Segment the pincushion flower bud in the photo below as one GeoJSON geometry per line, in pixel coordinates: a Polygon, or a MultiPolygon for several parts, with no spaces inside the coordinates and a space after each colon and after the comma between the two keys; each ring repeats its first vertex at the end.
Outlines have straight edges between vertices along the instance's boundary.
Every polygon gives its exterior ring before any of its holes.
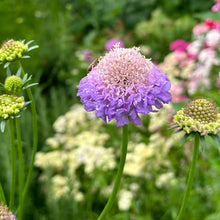
{"type": "Polygon", "coordinates": [[[5,81],[5,84],[4,85],[5,89],[14,94],[16,94],[20,91],[23,84],[23,82],[21,78],[15,75],[13,75],[8,77],[7,77],[5,81]]]}
{"type": "Polygon", "coordinates": [[[96,116],[101,118],[106,122],[116,118],[117,126],[122,126],[129,123],[129,121],[137,125],[141,125],[141,119],[137,113],[147,114],[156,111],[151,108],[154,106],[158,109],[163,108],[163,103],[167,103],[171,101],[171,95],[169,91],[171,87],[169,79],[167,78],[167,74],[161,72],[150,60],[141,55],[138,48],[120,48],[119,45],[115,45],[115,47],[99,60],[96,66],[95,65],[86,77],[81,80],[78,86],[78,92],[77,96],[81,96],[81,101],[84,105],[85,111],[91,111],[96,110],[96,116]]]}
{"type": "Polygon", "coordinates": [[[11,40],[8,41],[3,43],[0,50],[0,61],[3,62],[12,61],[16,59],[21,58],[24,52],[26,52],[28,49],[28,45],[26,45],[23,43],[19,41],[11,40]]]}
{"type": "Polygon", "coordinates": [[[179,111],[177,113],[174,117],[174,122],[178,124],[180,128],[181,128],[188,134],[192,132],[199,132],[201,136],[212,134],[217,134],[220,130],[220,115],[216,106],[213,102],[207,99],[203,98],[199,98],[194,100],[189,103],[179,111]]]}
{"type": "Polygon", "coordinates": [[[13,95],[4,94],[0,96],[0,118],[7,119],[10,117],[13,117],[19,114],[23,109],[25,105],[24,98],[23,96],[19,97],[17,97],[13,95]]]}
{"type": "Polygon", "coordinates": [[[0,219],[5,220],[17,220],[17,218],[11,213],[13,212],[10,212],[7,207],[7,206],[2,205],[4,204],[0,204],[0,219]]]}

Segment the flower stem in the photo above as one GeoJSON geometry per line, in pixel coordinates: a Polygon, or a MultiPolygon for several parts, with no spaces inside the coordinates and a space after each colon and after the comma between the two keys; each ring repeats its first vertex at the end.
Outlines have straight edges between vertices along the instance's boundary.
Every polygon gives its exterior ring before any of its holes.
{"type": "MultiPolygon", "coordinates": [[[[30,164],[28,173],[26,181],[24,188],[23,194],[22,203],[23,204],[29,187],[32,174],[33,170],[34,163],[35,157],[37,151],[38,139],[38,132],[37,119],[37,115],[36,108],[32,93],[30,88],[27,88],[27,92],[29,100],[31,101],[30,106],[31,104],[32,117],[32,121],[33,139],[33,146],[31,158],[31,162],[30,164]]],[[[18,61],[19,65],[21,69],[21,74],[23,77],[25,73],[23,69],[22,65],[20,61],[18,61]]]]}
{"type": "Polygon", "coordinates": [[[14,203],[15,194],[16,178],[16,162],[15,164],[16,156],[15,143],[14,130],[14,126],[13,119],[10,118],[9,121],[10,140],[10,151],[11,169],[11,185],[10,198],[9,209],[12,210],[14,203]]]}
{"type": "Polygon", "coordinates": [[[19,118],[17,118],[15,119],[16,125],[17,140],[18,144],[18,152],[19,166],[18,170],[19,176],[19,202],[20,210],[19,208],[18,218],[19,220],[22,219],[23,200],[22,198],[23,194],[23,160],[22,143],[21,138],[20,123],[19,118]]]}
{"type": "Polygon", "coordinates": [[[187,184],[183,199],[181,207],[178,215],[176,220],[181,220],[183,218],[185,211],[189,196],[191,188],[192,188],[193,180],[195,172],[197,159],[199,153],[200,137],[198,133],[196,133],[194,139],[194,149],[193,158],[187,182],[187,184]]]}
{"type": "Polygon", "coordinates": [[[124,127],[123,125],[122,143],[122,150],[119,164],[118,169],[116,176],[114,185],[112,193],[109,198],[109,199],[102,212],[98,218],[98,220],[103,220],[106,215],[110,210],[113,204],[115,199],[120,185],[120,181],[122,176],[125,163],[126,159],[127,150],[128,140],[128,125],[125,125],[124,127]]]}
{"type": "Polygon", "coordinates": [[[1,183],[0,184],[0,201],[4,203],[4,205],[8,205],[7,204],[4,193],[1,183]]]}

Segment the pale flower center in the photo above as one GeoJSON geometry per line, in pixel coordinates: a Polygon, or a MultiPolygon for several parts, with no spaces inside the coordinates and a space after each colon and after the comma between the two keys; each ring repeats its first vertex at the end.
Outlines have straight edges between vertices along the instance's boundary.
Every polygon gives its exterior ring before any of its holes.
{"type": "Polygon", "coordinates": [[[141,55],[138,48],[134,48],[128,49],[115,47],[115,48],[106,54],[101,60],[97,66],[98,73],[99,75],[100,81],[104,82],[105,86],[108,87],[111,85],[117,88],[127,89],[127,87],[134,88],[138,85],[142,84],[146,85],[147,81],[147,76],[152,64],[150,60],[141,55]]]}

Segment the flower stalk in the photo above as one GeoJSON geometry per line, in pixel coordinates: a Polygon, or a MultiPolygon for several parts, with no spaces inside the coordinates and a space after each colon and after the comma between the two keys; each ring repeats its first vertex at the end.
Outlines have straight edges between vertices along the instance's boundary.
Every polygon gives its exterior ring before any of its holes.
{"type": "Polygon", "coordinates": [[[120,184],[126,159],[127,150],[128,140],[128,125],[124,125],[123,127],[122,142],[122,149],[121,153],[120,162],[118,168],[112,193],[109,198],[109,199],[102,212],[98,218],[98,220],[103,220],[107,214],[110,210],[113,204],[117,194],[120,184]]]}
{"type": "Polygon", "coordinates": [[[0,201],[1,201],[6,205],[7,202],[6,201],[3,189],[1,183],[0,184],[0,201]]]}
{"type": "MultiPolygon", "coordinates": [[[[38,139],[38,132],[37,119],[37,115],[36,108],[33,96],[31,90],[31,88],[27,88],[27,92],[31,107],[32,115],[32,120],[33,138],[33,147],[32,151],[31,160],[27,177],[24,187],[21,200],[19,203],[19,207],[17,211],[18,211],[21,213],[22,213],[21,209],[22,209],[25,198],[29,187],[32,174],[33,170],[34,163],[35,157],[37,151],[38,139]]],[[[25,72],[24,73],[23,67],[20,61],[18,61],[19,66],[21,69],[21,76],[24,76],[25,72]]]]}
{"type": "Polygon", "coordinates": [[[10,118],[9,120],[9,124],[10,140],[10,151],[11,169],[11,185],[10,198],[9,209],[11,210],[13,208],[15,196],[16,177],[16,164],[15,162],[16,158],[15,141],[14,130],[14,126],[13,119],[10,118]]]}
{"type": "Polygon", "coordinates": [[[179,213],[176,220],[180,220],[183,219],[183,215],[184,217],[186,207],[189,197],[193,182],[195,172],[196,168],[196,164],[199,152],[200,141],[200,137],[199,133],[195,133],[194,138],[194,149],[193,158],[187,182],[187,184],[183,199],[179,213]]]}
{"type": "Polygon", "coordinates": [[[19,118],[17,118],[15,119],[16,127],[17,140],[18,152],[18,157],[19,163],[18,172],[19,180],[18,178],[19,184],[19,201],[20,207],[18,215],[19,220],[20,219],[22,219],[22,211],[23,203],[22,199],[23,191],[23,171],[23,157],[22,146],[21,135],[20,126],[20,122],[19,118]]]}

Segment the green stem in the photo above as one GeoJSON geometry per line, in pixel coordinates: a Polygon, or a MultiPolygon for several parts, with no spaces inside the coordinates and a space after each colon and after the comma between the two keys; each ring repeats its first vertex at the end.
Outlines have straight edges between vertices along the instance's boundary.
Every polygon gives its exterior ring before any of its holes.
{"type": "MultiPolygon", "coordinates": [[[[37,115],[36,108],[32,93],[30,88],[27,88],[27,92],[30,102],[31,100],[30,106],[31,104],[32,117],[32,121],[33,139],[33,146],[31,158],[31,162],[30,164],[28,173],[26,181],[24,188],[23,194],[22,203],[23,204],[29,187],[32,174],[33,170],[34,163],[35,157],[37,151],[38,139],[38,132],[37,119],[37,115]]],[[[19,65],[22,71],[21,70],[21,75],[23,75],[23,77],[25,73],[23,69],[22,65],[19,60],[19,65]]]]}
{"type": "Polygon", "coordinates": [[[116,176],[114,185],[112,193],[109,198],[109,199],[102,212],[98,218],[98,220],[103,220],[108,212],[109,212],[113,204],[115,199],[120,185],[120,181],[122,176],[125,163],[126,159],[127,150],[128,140],[128,125],[124,125],[126,126],[123,126],[122,144],[122,149],[119,166],[118,169],[116,176]]]}
{"type": "Polygon", "coordinates": [[[193,158],[189,174],[187,182],[187,184],[183,199],[181,207],[178,215],[176,220],[181,220],[183,218],[185,211],[186,207],[189,197],[190,192],[192,187],[194,175],[195,173],[197,158],[199,153],[200,137],[198,133],[195,134],[194,145],[194,149],[193,158]]]}
{"type": "Polygon", "coordinates": [[[18,215],[18,219],[21,220],[22,218],[23,201],[22,197],[23,195],[23,171],[23,158],[22,143],[21,138],[20,123],[19,118],[17,118],[15,119],[16,125],[17,140],[18,144],[18,152],[19,166],[18,170],[19,176],[19,205],[20,207],[18,215]]]}
{"type": "Polygon", "coordinates": [[[12,210],[14,203],[15,194],[16,178],[16,158],[15,145],[14,128],[13,119],[10,118],[9,121],[10,140],[10,151],[11,169],[11,187],[10,198],[9,209],[12,210]]]}
{"type": "Polygon", "coordinates": [[[8,205],[7,204],[4,193],[1,183],[0,184],[0,202],[3,202],[4,205],[8,205]]]}

